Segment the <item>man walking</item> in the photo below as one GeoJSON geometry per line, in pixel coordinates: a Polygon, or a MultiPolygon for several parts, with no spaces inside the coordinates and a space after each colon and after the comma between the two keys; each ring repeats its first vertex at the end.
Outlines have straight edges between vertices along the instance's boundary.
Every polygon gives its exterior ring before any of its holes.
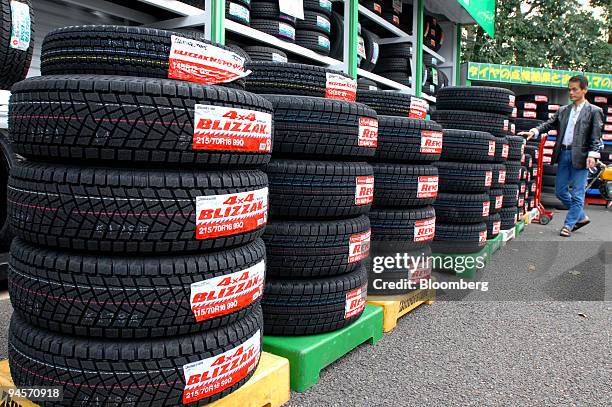
{"type": "Polygon", "coordinates": [[[559,134],[554,149],[552,161],[558,163],[556,178],[556,195],[569,210],[566,217],[564,225],[560,232],[560,236],[569,237],[573,231],[580,229],[590,223],[590,219],[586,215],[584,211],[584,200],[588,174],[588,170],[596,165],[596,159],[600,158],[600,151],[602,147],[603,112],[601,108],[590,104],[585,98],[588,90],[588,79],[580,74],[569,79],[569,94],[572,104],[560,108],[552,118],[527,132],[520,132],[519,135],[539,139],[540,134],[556,129],[559,134]]]}

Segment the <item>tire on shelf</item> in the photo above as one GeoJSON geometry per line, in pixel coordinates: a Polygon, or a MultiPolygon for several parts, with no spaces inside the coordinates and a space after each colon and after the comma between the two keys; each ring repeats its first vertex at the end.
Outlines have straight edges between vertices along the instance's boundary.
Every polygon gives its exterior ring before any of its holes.
{"type": "Polygon", "coordinates": [[[205,165],[210,167],[232,165],[251,166],[265,164],[270,160],[272,136],[272,104],[262,97],[245,91],[190,82],[151,78],[83,75],[38,76],[21,82],[13,87],[9,119],[13,144],[17,153],[26,157],[48,161],[61,160],[92,162],[107,162],[205,165]],[[252,129],[245,133],[233,132],[232,136],[251,142],[243,151],[206,144],[200,134],[214,135],[222,141],[227,136],[222,127],[232,125],[252,129]],[[242,115],[253,114],[259,123],[254,127],[251,121],[226,118],[235,109],[243,109],[242,115]]]}
{"type": "Polygon", "coordinates": [[[16,83],[26,78],[31,62],[34,45],[34,41],[33,36],[34,32],[33,21],[34,23],[33,12],[30,0],[0,0],[0,33],[0,89],[9,90],[16,83]],[[18,40],[12,41],[12,35],[19,36],[18,40]]]}
{"type": "Polygon", "coordinates": [[[304,19],[296,19],[296,31],[312,31],[319,32],[323,34],[329,38],[331,31],[331,22],[329,17],[326,13],[322,13],[304,9],[304,19]]]}
{"type": "Polygon", "coordinates": [[[186,255],[135,257],[105,256],[67,252],[37,247],[16,238],[11,248],[9,275],[9,289],[13,309],[28,323],[48,330],[70,335],[94,337],[134,339],[173,336],[200,332],[233,323],[249,314],[258,303],[263,291],[266,247],[260,239],[236,248],[208,253],[186,255]],[[247,284],[220,285],[226,279],[239,279],[247,284]],[[224,296],[219,290],[224,287],[236,291],[230,296],[224,296]],[[228,310],[220,312],[212,308],[221,305],[228,310]],[[242,299],[235,305],[230,304],[236,298],[242,299]],[[211,294],[217,295],[214,301],[209,298],[211,294]],[[196,293],[192,300],[189,293],[196,293]]]}
{"type": "Polygon", "coordinates": [[[298,335],[309,335],[337,330],[352,323],[359,318],[365,307],[368,277],[364,266],[360,265],[356,270],[346,274],[323,278],[297,279],[288,279],[270,278],[266,279],[262,307],[264,311],[264,330],[267,335],[293,336],[298,335]]]}
{"type": "Polygon", "coordinates": [[[358,78],[357,82],[358,86],[358,92],[363,91],[378,90],[378,84],[375,82],[371,80],[361,77],[362,78],[358,78]]]}
{"type": "Polygon", "coordinates": [[[349,273],[357,269],[363,260],[368,256],[370,248],[370,222],[367,216],[362,215],[356,218],[344,219],[318,220],[282,220],[272,219],[268,222],[263,238],[266,245],[266,272],[267,278],[309,278],[330,276],[349,273]]]}
{"type": "Polygon", "coordinates": [[[479,162],[490,162],[495,160],[496,144],[496,138],[489,133],[485,132],[465,130],[445,129],[443,132],[442,153],[440,159],[444,161],[479,162]]]}
{"type": "Polygon", "coordinates": [[[244,25],[249,26],[250,24],[250,9],[243,2],[234,0],[226,0],[225,4],[226,10],[225,14],[227,19],[231,20],[244,25]]]}
{"type": "Polygon", "coordinates": [[[430,120],[425,120],[403,117],[379,115],[378,120],[379,125],[378,132],[378,144],[375,154],[375,160],[381,162],[412,162],[427,163],[437,161],[440,157],[444,147],[442,127],[435,122],[430,120]]]}
{"type": "MultiPolygon", "coordinates": [[[[244,355],[250,355],[237,363],[241,373],[236,375],[235,380],[217,388],[216,392],[198,401],[205,404],[219,399],[238,389],[252,376],[259,362],[263,332],[263,317],[261,308],[258,304],[248,314],[231,324],[199,333],[161,338],[124,341],[104,338],[84,338],[54,333],[29,325],[15,313],[11,319],[8,337],[8,356],[11,375],[16,386],[56,386],[61,381],[63,389],[63,401],[57,405],[66,406],[89,405],[93,399],[104,405],[121,404],[131,404],[158,407],[181,405],[186,401],[192,404],[197,398],[183,398],[190,395],[189,389],[201,388],[204,384],[197,380],[199,375],[205,373],[195,364],[202,361],[210,366],[222,354],[229,356],[242,350],[244,355]],[[187,386],[186,372],[193,372],[191,378],[195,383],[187,386]]],[[[205,369],[207,379],[211,372],[205,369]]],[[[222,383],[219,379],[212,384],[222,383]]]]}
{"type": "Polygon", "coordinates": [[[380,53],[381,52],[380,58],[393,58],[395,57],[400,58],[405,58],[410,59],[413,55],[411,42],[401,42],[403,43],[389,44],[385,44],[381,45],[380,53]]]}
{"type": "Polygon", "coordinates": [[[411,63],[410,59],[406,58],[398,57],[390,57],[388,58],[380,58],[376,65],[375,72],[383,74],[385,77],[384,73],[390,72],[394,72],[403,73],[410,75],[412,74],[411,69],[411,63]]]}
{"type": "Polygon", "coordinates": [[[335,218],[350,217],[366,214],[369,210],[373,201],[374,181],[374,173],[371,165],[364,162],[341,162],[280,159],[270,161],[264,170],[268,175],[270,182],[270,215],[279,218],[335,218]]]}
{"type": "Polygon", "coordinates": [[[332,0],[303,0],[303,6],[305,10],[309,10],[317,12],[330,16],[332,12],[332,0]]]}
{"type": "Polygon", "coordinates": [[[376,207],[395,207],[399,208],[406,207],[431,205],[436,199],[438,191],[438,170],[434,167],[430,165],[391,164],[385,163],[372,163],[375,178],[374,199],[373,205],[376,207]]]}
{"type": "Polygon", "coordinates": [[[486,246],[487,234],[487,225],[485,222],[471,223],[463,223],[455,224],[436,221],[436,235],[430,249],[435,253],[474,253],[480,251],[486,246]]]}
{"type": "Polygon", "coordinates": [[[490,164],[455,162],[440,161],[433,164],[438,169],[439,177],[439,188],[441,192],[472,193],[480,193],[488,191],[491,187],[493,178],[492,166],[490,164]]]}
{"type": "Polygon", "coordinates": [[[357,102],[363,103],[374,109],[378,115],[381,115],[407,117],[410,111],[411,100],[412,96],[407,94],[401,93],[387,92],[379,90],[361,90],[357,92],[357,102]]]}
{"type": "Polygon", "coordinates": [[[432,113],[432,118],[446,129],[455,129],[470,130],[488,132],[497,137],[502,137],[507,135],[510,130],[510,126],[509,119],[504,115],[494,113],[478,112],[455,110],[442,110],[438,109],[432,113]]]}
{"type": "Polygon", "coordinates": [[[286,21],[282,21],[271,19],[262,19],[254,17],[254,14],[252,10],[251,15],[252,15],[250,27],[262,32],[273,36],[290,43],[295,43],[296,33],[294,26],[290,23],[286,21]]]}
{"type": "Polygon", "coordinates": [[[295,43],[303,47],[311,50],[321,55],[325,56],[329,55],[331,46],[330,42],[330,38],[326,35],[322,33],[315,31],[307,31],[297,30],[295,37],[295,43]]]}
{"type": "Polygon", "coordinates": [[[454,87],[448,87],[440,90],[436,96],[437,100],[436,107],[441,110],[460,110],[490,112],[505,115],[509,115],[513,110],[515,103],[515,96],[513,92],[507,89],[502,88],[479,86],[458,86],[454,87]]]}
{"type": "Polygon", "coordinates": [[[517,132],[522,131],[528,131],[536,127],[544,121],[540,120],[523,118],[517,118],[515,121],[516,126],[516,130],[517,132]]]}
{"type": "Polygon", "coordinates": [[[237,170],[218,172],[207,172],[186,170],[150,170],[100,167],[89,167],[23,162],[14,167],[9,180],[8,196],[11,225],[16,235],[33,244],[74,250],[122,253],[160,253],[185,252],[226,248],[246,244],[262,235],[265,224],[267,204],[267,176],[259,170],[237,170]],[[243,225],[233,230],[236,217],[231,213],[240,211],[243,225]]]}
{"type": "Polygon", "coordinates": [[[286,23],[295,28],[297,20],[295,17],[280,12],[279,2],[274,0],[269,0],[261,1],[257,1],[251,1],[251,15],[252,19],[265,20],[278,21],[286,23]]]}
{"type": "Polygon", "coordinates": [[[442,223],[474,223],[483,222],[488,216],[490,203],[488,194],[469,194],[447,193],[439,193],[434,205],[436,213],[436,219],[442,223]]]}
{"type": "Polygon", "coordinates": [[[364,28],[362,28],[362,37],[364,41],[364,45],[366,53],[366,58],[362,59],[361,62],[360,67],[365,70],[371,72],[373,71],[378,63],[380,48],[378,41],[379,39],[375,34],[364,28]]]}
{"type": "Polygon", "coordinates": [[[244,51],[248,54],[252,61],[273,62],[277,62],[286,63],[288,60],[287,54],[283,51],[279,49],[271,47],[259,46],[250,46],[248,47],[244,47],[244,51]]]}

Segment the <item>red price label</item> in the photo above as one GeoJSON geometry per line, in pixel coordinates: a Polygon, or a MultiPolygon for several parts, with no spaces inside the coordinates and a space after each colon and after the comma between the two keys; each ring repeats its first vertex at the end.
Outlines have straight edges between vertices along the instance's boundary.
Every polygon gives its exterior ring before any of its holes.
{"type": "Polygon", "coordinates": [[[352,263],[363,260],[365,258],[369,255],[371,236],[371,232],[369,229],[368,231],[350,236],[349,241],[349,254],[348,263],[352,263]]]}
{"type": "Polygon", "coordinates": [[[359,117],[358,142],[359,147],[377,148],[378,124],[378,120],[376,119],[365,117],[359,117]]]}
{"type": "Polygon", "coordinates": [[[373,203],[374,189],[374,176],[358,176],[356,178],[356,182],[355,205],[365,205],[373,203]]]}
{"type": "Polygon", "coordinates": [[[355,102],[357,89],[357,82],[353,79],[344,76],[344,75],[328,72],[326,75],[326,93],[325,97],[329,99],[334,99],[355,102]]]}
{"type": "Polygon", "coordinates": [[[419,242],[430,241],[434,239],[435,233],[435,222],[436,218],[434,217],[429,219],[419,220],[415,222],[414,233],[414,242],[419,242]]]}
{"type": "Polygon", "coordinates": [[[436,198],[438,191],[438,186],[439,176],[418,176],[417,194],[417,198],[436,198]]]}
{"type": "Polygon", "coordinates": [[[501,209],[503,206],[503,195],[498,195],[497,197],[496,195],[495,205],[495,209],[501,209]]]}
{"type": "Polygon", "coordinates": [[[346,295],[345,308],[345,312],[344,319],[348,319],[361,313],[365,307],[366,303],[367,293],[367,283],[361,287],[356,288],[350,291],[346,295]]]}
{"type": "Polygon", "coordinates": [[[442,154],[443,133],[438,131],[421,131],[421,143],[420,152],[424,154],[442,154]]]}

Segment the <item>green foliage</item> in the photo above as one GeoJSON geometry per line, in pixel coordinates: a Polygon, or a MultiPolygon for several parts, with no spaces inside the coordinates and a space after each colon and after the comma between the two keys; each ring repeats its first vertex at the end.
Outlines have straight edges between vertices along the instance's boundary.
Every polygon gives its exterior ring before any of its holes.
{"type": "Polygon", "coordinates": [[[612,0],[591,0],[591,5],[605,7],[604,21],[595,17],[575,0],[497,0],[496,25],[495,39],[491,39],[478,25],[464,27],[462,53],[464,61],[483,62],[573,70],[579,70],[602,73],[612,73],[612,43],[608,42],[610,32],[610,14],[612,0]]]}

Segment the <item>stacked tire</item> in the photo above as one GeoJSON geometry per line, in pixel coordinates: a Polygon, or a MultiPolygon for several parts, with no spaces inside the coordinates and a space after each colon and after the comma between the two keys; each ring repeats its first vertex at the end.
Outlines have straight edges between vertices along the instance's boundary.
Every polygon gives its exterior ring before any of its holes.
{"type": "Polygon", "coordinates": [[[250,26],[255,29],[278,38],[284,41],[292,43],[296,43],[296,18],[287,14],[281,13],[278,1],[268,0],[250,0],[250,26]]]}
{"type": "Polygon", "coordinates": [[[518,151],[519,165],[507,165],[507,158],[517,158],[513,145],[509,122],[515,100],[514,94],[506,89],[487,87],[447,87],[440,90],[437,101],[437,109],[431,116],[445,128],[441,162],[437,163],[440,174],[440,193],[435,205],[437,217],[436,234],[433,250],[445,253],[469,253],[481,250],[489,239],[495,238],[504,225],[504,220],[507,216],[505,208],[513,204],[514,213],[511,219],[514,223],[517,212],[518,189],[508,183],[513,182],[518,183],[520,175],[520,147],[518,151]]]}
{"type": "Polygon", "coordinates": [[[374,72],[384,77],[406,86],[411,86],[412,80],[412,71],[411,67],[412,51],[412,43],[405,42],[403,43],[384,45],[380,45],[380,56],[375,68],[374,72]]]}
{"type": "Polygon", "coordinates": [[[445,38],[444,33],[436,17],[426,15],[424,19],[423,44],[428,47],[434,51],[439,51],[443,44],[445,38]]]}
{"type": "Polygon", "coordinates": [[[317,0],[315,1],[308,1],[304,2],[304,19],[296,19],[296,32],[295,43],[306,48],[325,56],[329,55],[331,51],[331,17],[332,9],[330,0],[322,1],[317,0]]]}
{"type": "MultiPolygon", "coordinates": [[[[13,86],[9,122],[13,148],[28,160],[16,164],[10,174],[8,196],[11,225],[16,235],[10,252],[9,291],[14,311],[9,330],[8,353],[11,376],[17,386],[63,386],[63,405],[118,404],[161,406],[212,402],[242,386],[256,370],[261,350],[263,319],[260,303],[265,277],[265,247],[261,238],[267,217],[267,175],[257,168],[269,162],[272,132],[272,104],[262,97],[240,90],[235,80],[222,86],[168,79],[173,76],[172,41],[209,48],[202,35],[134,27],[84,26],[59,29],[47,35],[42,46],[42,76],[25,80],[13,86]],[[140,49],[137,63],[129,56],[140,49]],[[114,36],[122,41],[99,41],[114,36]]],[[[216,56],[231,52],[229,48],[213,48],[216,56]]]]}
{"type": "Polygon", "coordinates": [[[548,120],[550,112],[549,111],[548,97],[546,95],[536,94],[524,94],[517,96],[517,118],[544,120],[548,120]]]}

